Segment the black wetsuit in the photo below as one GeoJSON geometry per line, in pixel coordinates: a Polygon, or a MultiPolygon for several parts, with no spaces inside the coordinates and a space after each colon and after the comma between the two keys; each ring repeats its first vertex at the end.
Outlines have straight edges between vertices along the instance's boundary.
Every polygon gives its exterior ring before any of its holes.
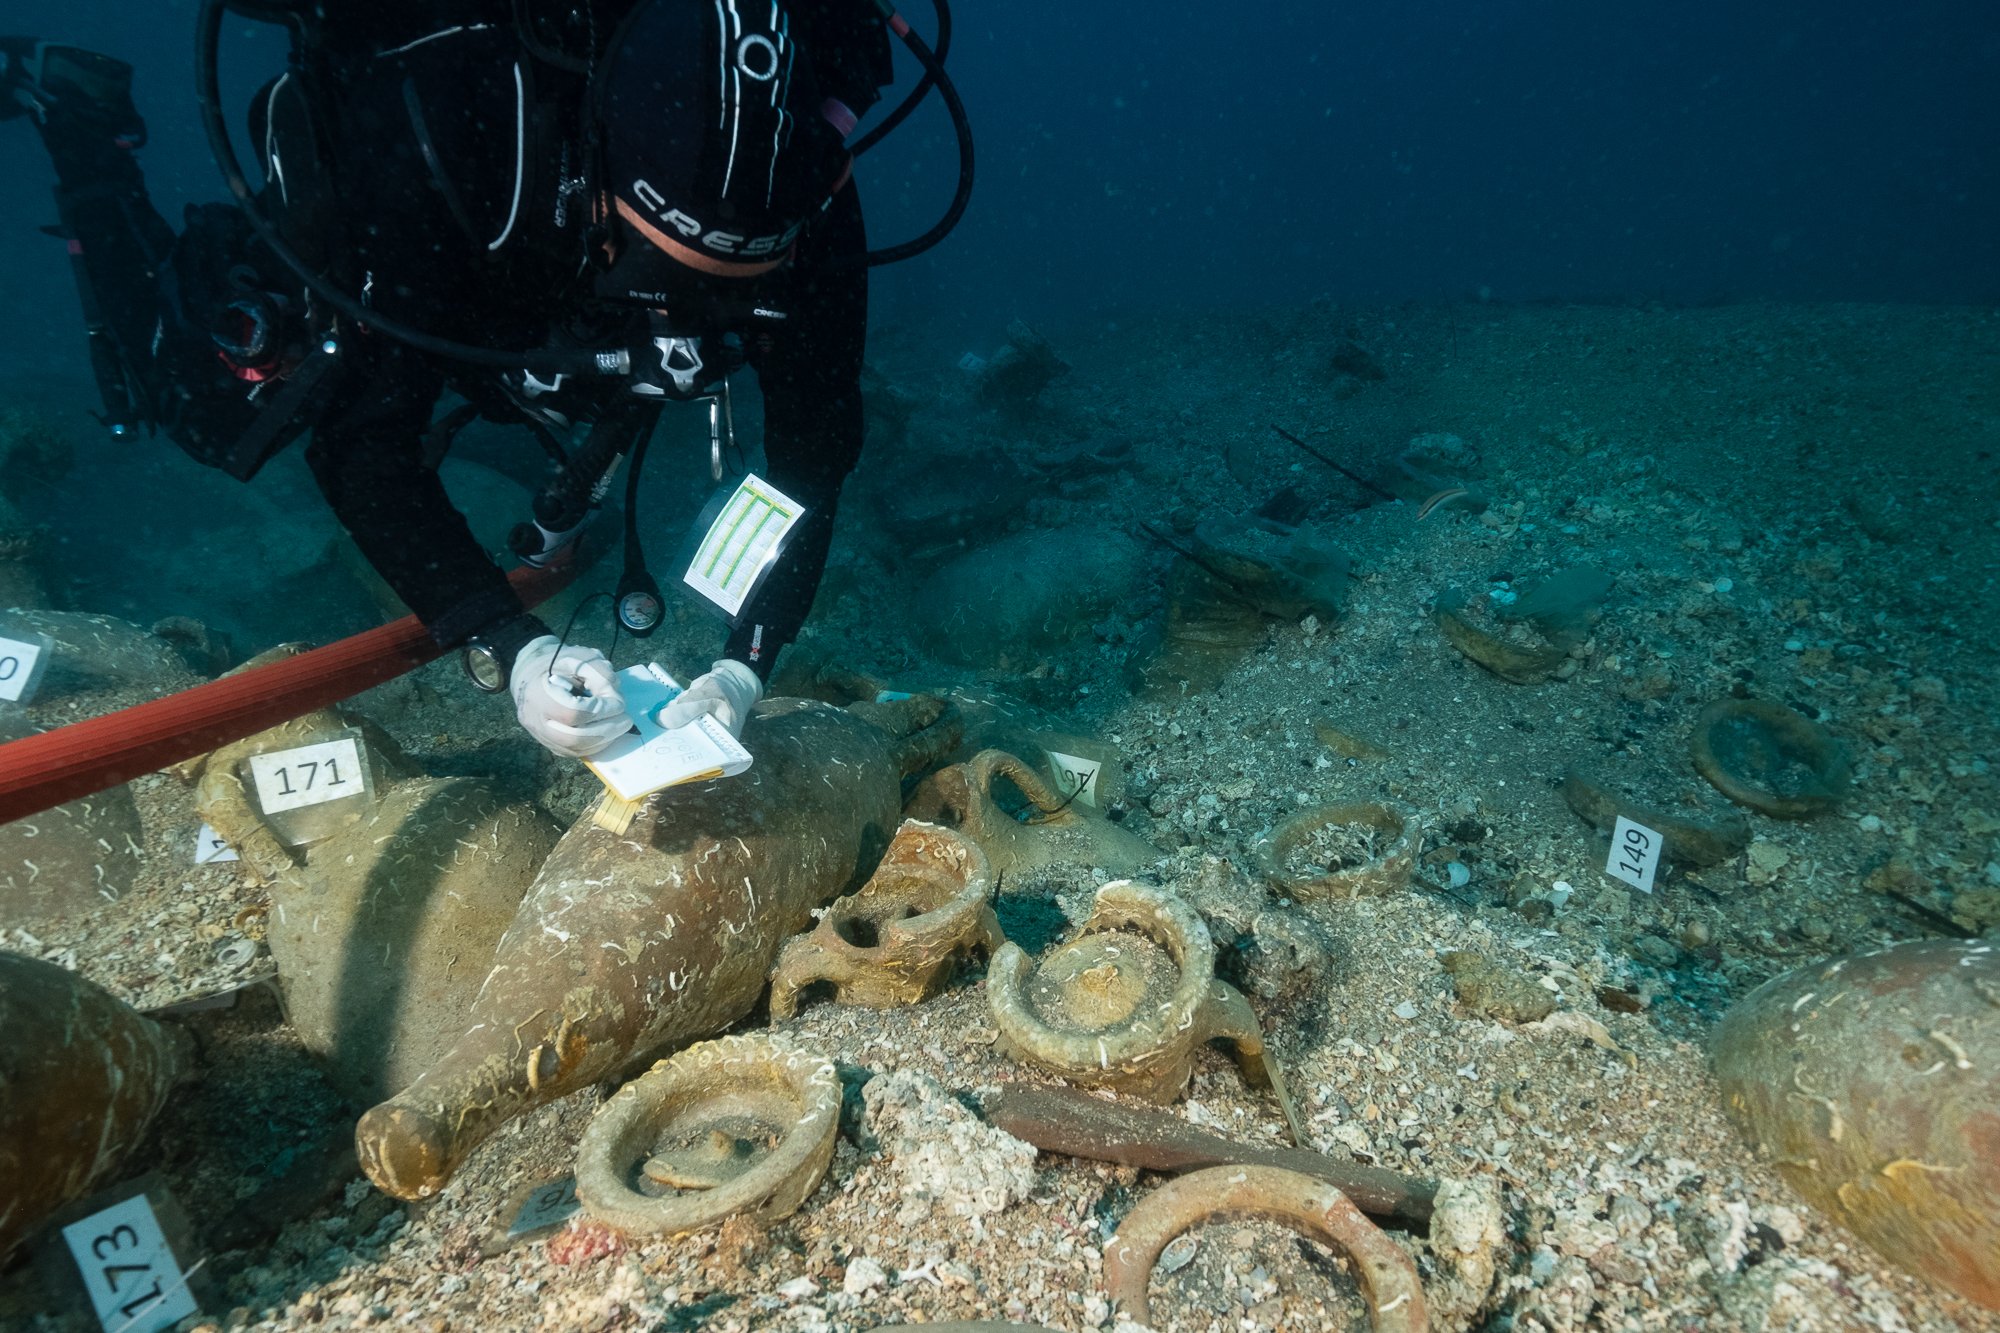
{"type": "MultiPolygon", "coordinates": [[[[568,315],[580,258],[565,240],[500,264],[482,251],[459,193],[504,201],[520,167],[511,141],[503,153],[481,154],[492,123],[511,131],[519,93],[509,65],[479,58],[479,41],[432,39],[454,25],[490,25],[496,35],[513,19],[513,4],[468,0],[455,4],[326,7],[343,17],[292,70],[317,114],[311,151],[283,152],[264,195],[293,244],[385,313],[446,338],[487,346],[537,348],[568,315]],[[435,148],[412,136],[411,52],[431,60],[468,47],[467,67],[420,70],[429,85],[457,88],[468,161],[449,166],[460,188],[439,189],[435,148]]],[[[133,153],[98,131],[52,120],[43,130],[57,166],[67,224],[81,249],[102,318],[125,356],[150,418],[197,457],[219,454],[256,414],[241,377],[218,358],[209,331],[225,323],[230,280],[284,290],[288,277],[227,208],[193,209],[179,238],[151,207],[133,153]]],[[[539,630],[448,497],[424,446],[442,392],[455,387],[477,403],[483,371],[420,353],[386,336],[348,332],[343,348],[344,375],[312,421],[307,461],[335,514],[383,578],[446,647],[483,633],[513,648],[539,630]]],[[[764,397],[767,479],[810,510],[730,636],[724,652],[768,677],[778,648],[797,636],[822,576],[840,488],[857,461],[863,434],[860,381],[867,310],[866,268],[855,260],[866,248],[860,201],[849,181],[808,229],[784,278],[785,322],[745,342],[764,397]]],[[[839,88],[850,106],[864,111],[888,76],[886,35],[853,22],[840,0],[794,0],[805,22],[826,9],[823,85],[839,88]]],[[[261,152],[285,142],[284,109],[268,85],[251,128],[261,152]]],[[[552,199],[520,200],[518,185],[507,225],[524,209],[550,209],[552,199]]],[[[549,97],[565,97],[561,73],[543,71],[549,97]]]]}

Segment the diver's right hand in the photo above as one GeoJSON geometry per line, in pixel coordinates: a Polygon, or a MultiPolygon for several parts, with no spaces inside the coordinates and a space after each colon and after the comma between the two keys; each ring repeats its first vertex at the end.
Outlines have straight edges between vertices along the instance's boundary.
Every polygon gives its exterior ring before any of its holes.
{"type": "Polygon", "coordinates": [[[524,646],[517,655],[510,675],[510,691],[516,705],[518,719],[531,736],[555,754],[579,759],[600,752],[632,728],[610,661],[598,650],[578,645],[560,647],[555,635],[543,635],[524,646]]]}

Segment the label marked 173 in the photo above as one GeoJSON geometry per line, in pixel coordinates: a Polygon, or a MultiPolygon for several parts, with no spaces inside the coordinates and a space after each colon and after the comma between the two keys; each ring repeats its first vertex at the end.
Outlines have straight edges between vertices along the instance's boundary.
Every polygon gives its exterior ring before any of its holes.
{"type": "Polygon", "coordinates": [[[250,757],[249,762],[260,808],[265,815],[310,806],[365,793],[366,788],[361,769],[361,754],[354,738],[344,737],[330,741],[250,757]]]}
{"type": "Polygon", "coordinates": [[[1605,872],[1648,894],[1652,893],[1662,846],[1662,837],[1655,831],[1620,814],[1614,826],[1611,850],[1605,872]]]}
{"type": "Polygon", "coordinates": [[[1073,796],[1083,805],[1097,806],[1097,779],[1102,767],[1101,762],[1048,750],[1047,753],[1059,792],[1066,798],[1073,796]]]}
{"type": "Polygon", "coordinates": [[[152,1333],[171,1327],[199,1309],[145,1195],[133,1195],[63,1229],[63,1236],[79,1268],[101,1323],[108,1333],[152,1333]]]}

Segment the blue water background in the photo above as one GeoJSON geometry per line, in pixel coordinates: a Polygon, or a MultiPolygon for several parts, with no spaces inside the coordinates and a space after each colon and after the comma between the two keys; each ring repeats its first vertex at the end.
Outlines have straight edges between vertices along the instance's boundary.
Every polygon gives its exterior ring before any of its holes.
{"type": "MultiPolygon", "coordinates": [[[[2000,11],[1989,1],[1626,4],[1492,0],[1383,5],[1209,5],[965,1],[952,60],[979,134],[980,179],[972,213],[946,247],[878,279],[880,317],[972,339],[1016,315],[1047,323],[1131,311],[1288,303],[1307,299],[1710,302],[1751,299],[1993,302],[2000,294],[2000,11]]],[[[189,0],[5,4],[0,30],[54,33],[134,60],[155,140],[145,162],[170,217],[181,202],[220,194],[196,124],[189,84],[193,7],[189,0]]],[[[0,352],[7,377],[79,370],[79,330],[61,250],[32,231],[52,217],[40,147],[17,121],[0,128],[0,352]]],[[[862,166],[876,240],[900,240],[926,225],[949,194],[954,158],[947,121],[934,104],[862,166]]],[[[225,55],[238,105],[273,58],[271,32],[232,20],[225,55]]]]}

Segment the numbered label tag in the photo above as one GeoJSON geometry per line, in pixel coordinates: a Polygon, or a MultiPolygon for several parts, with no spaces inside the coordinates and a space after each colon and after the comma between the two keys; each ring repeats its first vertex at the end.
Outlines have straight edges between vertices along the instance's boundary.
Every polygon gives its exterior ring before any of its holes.
{"type": "Polygon", "coordinates": [[[1066,800],[1073,795],[1077,801],[1089,806],[1098,806],[1097,780],[1102,767],[1101,762],[1049,750],[1047,754],[1058,791],[1066,800]]]}
{"type": "Polygon", "coordinates": [[[223,840],[210,825],[204,823],[198,832],[194,853],[194,864],[201,865],[240,861],[239,854],[223,840]]]}
{"type": "Polygon", "coordinates": [[[1652,893],[1662,846],[1660,834],[1621,815],[1617,818],[1613,833],[1610,856],[1606,866],[1607,873],[1645,893],[1652,893]]]}
{"type": "Polygon", "coordinates": [[[366,793],[366,783],[359,746],[351,736],[336,740],[253,756],[248,760],[261,811],[267,815],[322,804],[366,793]]]}
{"type": "Polygon", "coordinates": [[[54,645],[50,637],[43,634],[34,634],[24,638],[0,636],[0,701],[25,703],[31,701],[39,687],[54,645]]]}
{"type": "Polygon", "coordinates": [[[566,1176],[534,1188],[523,1198],[508,1225],[506,1235],[510,1241],[558,1226],[580,1211],[574,1176],[566,1176]]]}
{"type": "Polygon", "coordinates": [[[63,1235],[80,1270],[100,1321],[107,1333],[156,1333],[199,1311],[179,1265],[145,1196],[136,1194],[63,1229],[63,1235]]]}

